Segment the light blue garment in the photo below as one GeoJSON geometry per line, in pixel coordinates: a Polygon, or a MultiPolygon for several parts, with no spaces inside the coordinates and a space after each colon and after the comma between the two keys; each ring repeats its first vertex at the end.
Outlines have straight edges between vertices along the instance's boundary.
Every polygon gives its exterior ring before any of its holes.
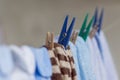
{"type": "Polygon", "coordinates": [[[45,47],[39,48],[34,48],[30,47],[31,51],[32,50],[35,57],[36,63],[36,71],[35,72],[36,80],[51,80],[52,72],[52,67],[49,54],[46,48],[45,47]]]}
{"type": "Polygon", "coordinates": [[[4,45],[2,46],[0,46],[0,80],[7,80],[7,77],[13,72],[14,66],[13,60],[10,49],[6,46],[4,45]]]}
{"type": "Polygon", "coordinates": [[[100,41],[103,51],[102,50],[103,54],[102,52],[103,56],[103,60],[104,58],[103,62],[106,69],[107,75],[108,80],[120,80],[118,78],[117,71],[116,71],[114,63],[112,58],[111,53],[109,49],[109,47],[105,36],[103,32],[102,30],[99,35],[96,36],[100,39],[100,41]]]}
{"type": "Polygon", "coordinates": [[[75,67],[77,74],[77,78],[78,80],[82,80],[81,77],[80,72],[79,65],[77,57],[78,56],[76,47],[75,46],[72,42],[69,42],[69,45],[74,59],[75,63],[75,67]]]}
{"type": "Polygon", "coordinates": [[[78,57],[77,55],[79,64],[81,76],[81,80],[96,80],[95,74],[94,73],[92,69],[91,59],[89,51],[87,46],[85,42],[82,38],[78,36],[75,44],[77,49],[77,51],[78,57]]]}

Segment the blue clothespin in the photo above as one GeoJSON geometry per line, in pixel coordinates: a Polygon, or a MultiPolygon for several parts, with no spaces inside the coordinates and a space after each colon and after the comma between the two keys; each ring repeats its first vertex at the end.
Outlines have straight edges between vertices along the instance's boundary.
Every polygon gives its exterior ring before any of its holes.
{"type": "Polygon", "coordinates": [[[68,19],[69,16],[67,15],[64,22],[60,35],[58,41],[58,43],[64,46],[65,48],[66,49],[68,45],[71,35],[74,25],[75,21],[75,19],[74,17],[68,29],[68,31],[65,29],[67,29],[67,25],[68,19]]]}
{"type": "Polygon", "coordinates": [[[93,26],[94,27],[97,23],[98,19],[97,21],[98,15],[98,8],[96,7],[94,14],[93,26]]]}
{"type": "Polygon", "coordinates": [[[102,27],[102,23],[104,14],[104,9],[102,9],[99,20],[98,28],[99,26],[98,31],[99,34],[102,27]]]}
{"type": "Polygon", "coordinates": [[[98,32],[97,30],[98,34],[99,34],[102,27],[102,24],[104,12],[104,8],[102,8],[99,19],[98,18],[98,8],[96,8],[94,15],[94,17],[93,28],[96,24],[98,27],[98,32]]]}

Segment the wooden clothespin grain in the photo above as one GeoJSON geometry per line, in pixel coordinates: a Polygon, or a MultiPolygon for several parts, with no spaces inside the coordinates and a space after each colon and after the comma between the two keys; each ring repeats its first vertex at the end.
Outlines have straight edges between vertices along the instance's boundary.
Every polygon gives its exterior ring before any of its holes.
{"type": "Polygon", "coordinates": [[[53,39],[54,41],[54,37],[53,33],[47,32],[46,39],[46,46],[49,50],[50,49],[54,48],[54,43],[53,39]]]}
{"type": "Polygon", "coordinates": [[[78,34],[78,33],[79,32],[73,31],[71,38],[72,39],[70,39],[73,44],[75,44],[78,34]]]}

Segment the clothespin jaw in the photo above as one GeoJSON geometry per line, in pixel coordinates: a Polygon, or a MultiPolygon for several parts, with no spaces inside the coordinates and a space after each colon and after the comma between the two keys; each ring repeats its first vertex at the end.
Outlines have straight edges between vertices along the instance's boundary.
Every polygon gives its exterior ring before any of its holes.
{"type": "Polygon", "coordinates": [[[89,23],[86,29],[86,31],[84,35],[84,40],[86,41],[90,31],[92,24],[94,18],[93,16],[89,23]]]}
{"type": "Polygon", "coordinates": [[[80,35],[86,42],[87,36],[89,35],[90,29],[94,18],[93,16],[89,23],[87,27],[86,27],[88,16],[88,14],[87,14],[84,21],[80,31],[79,33],[79,37],[80,35]]]}
{"type": "Polygon", "coordinates": [[[94,15],[93,27],[97,25],[98,27],[98,32],[97,30],[98,34],[99,34],[102,27],[102,24],[104,12],[104,8],[102,8],[99,19],[98,18],[98,8],[96,7],[94,15]]]}
{"type": "Polygon", "coordinates": [[[93,27],[97,25],[98,13],[98,8],[96,7],[94,15],[93,26],[93,27]]]}
{"type": "Polygon", "coordinates": [[[95,25],[90,32],[89,37],[92,39],[95,35],[98,30],[98,26],[96,25],[95,25]]]}
{"type": "Polygon", "coordinates": [[[49,49],[53,49],[54,47],[54,41],[53,43],[54,38],[53,40],[54,37],[53,33],[47,32],[46,39],[46,47],[49,49]]]}
{"type": "Polygon", "coordinates": [[[99,34],[102,27],[103,18],[104,14],[104,8],[102,8],[99,20],[98,29],[98,34],[99,34]]]}
{"type": "Polygon", "coordinates": [[[73,31],[71,38],[72,39],[70,39],[73,44],[75,44],[78,34],[78,33],[79,32],[73,31]]]}
{"type": "Polygon", "coordinates": [[[84,36],[84,30],[85,30],[88,18],[88,12],[85,17],[84,21],[81,28],[79,32],[79,36],[84,36]]]}
{"type": "Polygon", "coordinates": [[[62,29],[58,40],[58,43],[62,45],[66,48],[67,48],[70,38],[74,25],[75,21],[75,19],[74,17],[68,29],[68,31],[66,30],[67,28],[68,16],[66,16],[62,29]]]}

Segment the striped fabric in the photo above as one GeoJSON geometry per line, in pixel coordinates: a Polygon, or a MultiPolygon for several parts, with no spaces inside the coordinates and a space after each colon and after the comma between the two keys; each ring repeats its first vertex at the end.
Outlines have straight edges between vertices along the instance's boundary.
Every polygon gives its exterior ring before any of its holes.
{"type": "Polygon", "coordinates": [[[75,63],[73,58],[72,53],[70,49],[69,47],[66,51],[68,52],[66,52],[70,61],[71,68],[72,70],[71,75],[72,73],[72,80],[77,80],[77,74],[75,68],[75,63]]]}
{"type": "Polygon", "coordinates": [[[63,46],[59,44],[55,43],[54,46],[54,53],[56,54],[60,64],[60,68],[62,75],[62,80],[77,80],[77,75],[76,74],[74,62],[70,49],[65,50],[63,46]]]}
{"type": "Polygon", "coordinates": [[[62,80],[62,75],[60,70],[60,66],[57,56],[54,52],[54,49],[50,49],[46,47],[48,50],[50,56],[52,67],[52,73],[51,80],[62,80]]]}

